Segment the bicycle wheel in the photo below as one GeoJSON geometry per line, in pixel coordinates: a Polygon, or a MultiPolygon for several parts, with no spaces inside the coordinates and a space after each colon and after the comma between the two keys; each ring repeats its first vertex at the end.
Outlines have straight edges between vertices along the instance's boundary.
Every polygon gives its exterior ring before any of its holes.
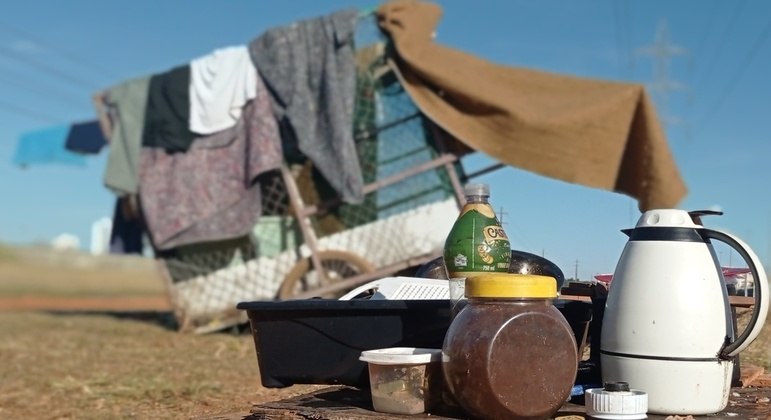
{"type": "MultiPolygon", "coordinates": [[[[326,250],[318,253],[324,272],[325,282],[318,276],[309,256],[297,262],[286,276],[279,290],[278,298],[282,300],[291,298],[299,293],[313,290],[359,274],[374,272],[375,268],[371,263],[359,256],[345,251],[326,250]]],[[[344,295],[345,289],[337,292],[327,294],[320,296],[326,298],[334,298],[344,295]]]]}

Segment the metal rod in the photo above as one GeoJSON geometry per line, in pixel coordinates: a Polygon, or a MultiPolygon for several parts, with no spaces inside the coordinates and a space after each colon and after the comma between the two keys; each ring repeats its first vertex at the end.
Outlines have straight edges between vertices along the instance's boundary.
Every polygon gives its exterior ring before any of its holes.
{"type": "Polygon", "coordinates": [[[490,172],[497,170],[506,166],[505,164],[499,163],[498,164],[494,164],[476,171],[467,175],[466,178],[469,179],[484,175],[490,172]]]}
{"type": "MultiPolygon", "coordinates": [[[[455,194],[456,204],[460,210],[465,204],[465,195],[458,175],[455,166],[454,162],[448,162],[445,167],[455,194]]],[[[434,123],[429,123],[431,128],[432,133],[438,148],[441,153],[446,153],[445,133],[434,123]]]]}
{"type": "MultiPolygon", "coordinates": [[[[445,165],[457,161],[458,157],[450,154],[446,154],[436,159],[411,168],[407,170],[375,182],[365,185],[362,193],[367,194],[388,186],[399,182],[405,179],[416,175],[445,165]]],[[[317,205],[304,207],[301,212],[298,212],[298,216],[306,217],[314,215],[323,210],[333,207],[342,201],[339,197],[317,205]]]]}
{"type": "Polygon", "coordinates": [[[364,187],[364,193],[370,193],[385,187],[399,182],[405,179],[430,170],[435,169],[449,163],[455,162],[458,158],[454,155],[447,154],[433,160],[432,160],[406,170],[398,174],[393,175],[369,184],[364,187]]]}
{"type": "Polygon", "coordinates": [[[377,163],[380,166],[385,166],[391,164],[391,163],[400,161],[408,157],[411,157],[421,152],[426,151],[434,151],[430,147],[426,146],[416,148],[402,153],[399,155],[394,156],[388,159],[385,159],[377,163]]]}
{"type": "Polygon", "coordinates": [[[437,185],[430,188],[424,189],[415,193],[390,202],[377,207],[378,211],[381,212],[388,210],[406,203],[411,202],[419,197],[423,196],[439,191],[446,191],[446,189],[442,186],[437,185]]]}
{"type": "Polygon", "coordinates": [[[381,132],[398,125],[421,116],[422,115],[419,111],[414,114],[409,115],[379,126],[372,130],[364,131],[355,135],[355,141],[361,141],[381,132]]]}

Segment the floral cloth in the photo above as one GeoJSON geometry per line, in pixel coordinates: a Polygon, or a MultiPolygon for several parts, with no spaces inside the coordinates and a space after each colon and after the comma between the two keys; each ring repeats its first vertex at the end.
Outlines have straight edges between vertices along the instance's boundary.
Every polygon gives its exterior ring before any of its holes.
{"type": "Polygon", "coordinates": [[[162,148],[143,148],[140,157],[140,200],[147,226],[156,249],[168,249],[182,245],[238,237],[250,232],[261,212],[260,185],[254,181],[261,174],[280,167],[283,158],[278,128],[263,81],[258,78],[256,98],[246,105],[236,126],[205,137],[196,138],[186,153],[169,153],[162,148]]]}

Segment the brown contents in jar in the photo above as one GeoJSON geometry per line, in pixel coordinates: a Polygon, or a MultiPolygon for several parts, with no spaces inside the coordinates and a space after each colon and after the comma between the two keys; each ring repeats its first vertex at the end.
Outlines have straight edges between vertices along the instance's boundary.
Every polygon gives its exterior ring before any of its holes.
{"type": "Polygon", "coordinates": [[[473,416],[488,419],[544,419],[554,414],[568,398],[575,379],[578,360],[575,341],[572,331],[564,318],[548,300],[541,300],[495,303],[474,299],[457,317],[448,331],[444,346],[444,358],[443,367],[446,380],[459,404],[473,416]]]}

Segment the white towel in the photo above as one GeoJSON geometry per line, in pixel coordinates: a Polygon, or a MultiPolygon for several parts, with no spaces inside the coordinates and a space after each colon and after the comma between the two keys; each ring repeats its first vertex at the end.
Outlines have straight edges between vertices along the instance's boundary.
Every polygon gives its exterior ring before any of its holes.
{"type": "Polygon", "coordinates": [[[189,127],[191,131],[200,134],[211,134],[234,126],[240,117],[244,105],[257,95],[257,71],[252,62],[246,46],[234,46],[215,50],[211,54],[197,58],[191,61],[190,99],[190,110],[189,127]]]}

